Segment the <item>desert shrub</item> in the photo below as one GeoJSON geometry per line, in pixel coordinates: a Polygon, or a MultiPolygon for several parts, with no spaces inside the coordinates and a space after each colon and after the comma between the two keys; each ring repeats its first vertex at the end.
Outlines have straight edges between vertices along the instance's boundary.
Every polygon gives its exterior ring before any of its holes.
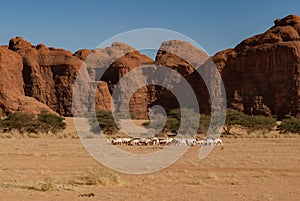
{"type": "Polygon", "coordinates": [[[88,169],[86,175],[83,176],[81,180],[80,184],[89,185],[97,185],[95,186],[101,185],[106,186],[111,185],[115,185],[120,183],[121,181],[119,174],[107,168],[101,167],[98,168],[88,169]]]}
{"type": "Polygon", "coordinates": [[[241,126],[245,125],[245,123],[247,116],[243,113],[233,109],[227,109],[226,114],[225,124],[224,124],[223,128],[224,134],[231,134],[231,130],[233,126],[237,125],[241,125],[241,126]]]}
{"type": "MultiPolygon", "coordinates": [[[[193,109],[187,109],[183,108],[182,110],[186,113],[187,116],[182,119],[186,121],[184,122],[180,122],[184,124],[180,125],[183,133],[187,135],[191,135],[192,133],[192,132],[196,131],[196,133],[199,129],[200,119],[200,114],[195,112],[193,109]]],[[[191,136],[189,137],[194,137],[192,136],[191,136]]]]}
{"type": "Polygon", "coordinates": [[[181,122],[181,120],[182,114],[180,109],[174,109],[169,111],[167,115],[167,119],[166,120],[165,125],[161,125],[165,122],[158,120],[155,121],[150,124],[150,122],[146,122],[142,125],[149,128],[153,128],[154,129],[163,127],[162,132],[162,133],[166,133],[170,132],[176,134],[179,132],[180,125],[181,127],[181,134],[190,134],[192,130],[193,131],[198,129],[199,125],[197,124],[196,126],[196,122],[199,121],[199,114],[195,113],[192,109],[187,109],[183,108],[184,114],[187,114],[187,116],[183,118],[186,122],[181,122]]]}
{"type": "Polygon", "coordinates": [[[13,113],[4,118],[1,123],[1,126],[4,131],[9,131],[16,130],[21,133],[31,133],[46,132],[50,132],[55,133],[65,129],[66,125],[63,121],[64,121],[64,118],[53,114],[51,114],[46,111],[42,111],[39,115],[37,115],[19,112],[13,113]]]}
{"type": "Polygon", "coordinates": [[[260,131],[264,134],[267,132],[271,131],[276,124],[276,118],[275,118],[268,116],[246,116],[245,121],[244,121],[242,126],[243,126],[247,129],[247,133],[250,133],[256,131],[260,131]]]}
{"type": "Polygon", "coordinates": [[[245,128],[249,134],[250,133],[256,131],[261,131],[264,133],[268,131],[271,131],[276,124],[276,118],[272,117],[262,116],[253,116],[247,115],[243,113],[232,109],[228,109],[226,113],[226,117],[225,124],[223,128],[224,134],[231,134],[230,129],[234,126],[239,125],[245,128]]]}
{"type": "MultiPolygon", "coordinates": [[[[185,118],[187,122],[184,123],[182,129],[185,133],[189,133],[190,130],[194,129],[198,129],[198,133],[207,133],[209,126],[213,129],[212,132],[216,129],[216,131],[223,126],[224,134],[231,134],[231,130],[233,126],[237,126],[237,125],[241,126],[246,129],[248,133],[256,131],[260,131],[264,133],[271,131],[276,124],[276,118],[272,117],[260,116],[253,116],[247,115],[243,113],[229,108],[226,112],[226,117],[224,125],[219,124],[224,121],[222,113],[213,115],[216,121],[212,123],[216,125],[211,125],[211,115],[207,115],[201,114],[200,118],[199,125],[195,125],[196,119],[200,116],[191,110],[186,109],[188,114],[188,118],[185,118]]],[[[181,114],[180,109],[175,109],[168,112],[167,120],[164,127],[162,131],[164,133],[168,132],[177,133],[179,129],[181,121],[181,114]]],[[[151,124],[151,128],[161,128],[163,122],[158,120],[157,122],[146,122],[142,125],[148,128],[151,124]]]]}
{"type": "Polygon", "coordinates": [[[41,132],[49,132],[56,133],[65,129],[66,127],[66,125],[63,117],[52,114],[45,110],[43,110],[38,116],[37,120],[39,127],[38,125],[38,130],[41,132]]]}
{"type": "Polygon", "coordinates": [[[148,121],[143,123],[142,125],[149,128],[154,129],[162,128],[163,126],[162,132],[164,133],[169,132],[176,133],[178,130],[180,125],[180,121],[181,113],[179,109],[174,109],[176,110],[171,110],[167,116],[166,122],[160,120],[159,118],[152,121],[153,122],[148,121]]]}
{"type": "Polygon", "coordinates": [[[102,130],[104,134],[113,134],[117,132],[118,130],[118,126],[113,117],[112,112],[106,111],[97,111],[96,114],[96,119],[94,118],[89,118],[89,123],[91,126],[91,131],[95,133],[100,133],[102,130]]]}
{"type": "Polygon", "coordinates": [[[294,117],[290,116],[286,116],[282,121],[280,125],[276,128],[282,133],[298,133],[299,135],[300,131],[300,120],[294,117]]]}
{"type": "Polygon", "coordinates": [[[17,130],[18,131],[21,133],[26,133],[24,132],[31,133],[36,133],[38,132],[38,128],[39,126],[35,116],[36,115],[24,113],[18,112],[17,112],[9,115],[3,120],[3,125],[2,125],[4,130],[7,131],[17,130]]]}
{"type": "Polygon", "coordinates": [[[209,115],[201,114],[200,116],[200,120],[198,129],[198,133],[206,134],[210,125],[211,120],[211,116],[209,115]]]}
{"type": "Polygon", "coordinates": [[[165,126],[163,130],[164,132],[168,132],[177,133],[179,129],[180,125],[181,117],[181,113],[180,109],[174,109],[172,110],[168,113],[166,122],[165,126]]]}

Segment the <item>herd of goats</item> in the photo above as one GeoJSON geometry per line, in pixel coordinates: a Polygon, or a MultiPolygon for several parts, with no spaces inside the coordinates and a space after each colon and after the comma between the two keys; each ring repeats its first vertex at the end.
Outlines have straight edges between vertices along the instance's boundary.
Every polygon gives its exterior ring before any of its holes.
{"type": "Polygon", "coordinates": [[[148,138],[113,138],[108,140],[108,143],[114,145],[118,145],[139,146],[151,146],[149,145],[156,146],[174,145],[177,146],[213,146],[217,145],[222,146],[223,144],[222,140],[219,138],[207,138],[203,139],[185,138],[164,138],[160,139],[156,137],[152,137],[148,138]]]}

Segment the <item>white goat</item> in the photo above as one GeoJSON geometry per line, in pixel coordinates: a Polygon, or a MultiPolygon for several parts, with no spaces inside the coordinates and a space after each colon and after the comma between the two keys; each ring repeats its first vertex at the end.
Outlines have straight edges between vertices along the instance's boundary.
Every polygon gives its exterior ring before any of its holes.
{"type": "Polygon", "coordinates": [[[107,140],[107,142],[113,145],[132,145],[130,146],[142,145],[146,146],[151,145],[157,146],[158,145],[166,145],[185,146],[211,146],[215,145],[222,146],[223,144],[222,140],[219,138],[206,138],[202,140],[191,138],[186,138],[188,139],[182,138],[169,138],[159,139],[155,137],[150,137],[152,138],[115,138],[107,140]]]}

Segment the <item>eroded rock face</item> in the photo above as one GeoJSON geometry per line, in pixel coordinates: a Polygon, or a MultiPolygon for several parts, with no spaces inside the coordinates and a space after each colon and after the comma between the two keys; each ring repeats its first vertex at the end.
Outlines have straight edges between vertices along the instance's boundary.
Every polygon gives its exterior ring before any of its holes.
{"type": "MultiPolygon", "coordinates": [[[[96,90],[95,91],[95,110],[98,111],[109,111],[114,110],[112,107],[111,96],[107,83],[103,81],[98,81],[100,82],[96,82],[97,86],[96,90]]],[[[90,112],[92,109],[91,107],[90,112]]]]}
{"type": "MultiPolygon", "coordinates": [[[[163,64],[170,67],[175,64],[173,63],[179,62],[178,65],[183,62],[187,62],[192,66],[197,69],[205,62],[209,59],[209,57],[204,51],[188,42],[179,40],[169,40],[171,41],[166,41],[161,44],[156,60],[160,60],[160,63],[164,62],[163,64]],[[176,55],[177,59],[174,57],[172,62],[172,58],[168,58],[170,59],[169,61],[165,59],[160,59],[161,56],[163,56],[162,52],[171,53],[169,54],[176,55]]],[[[193,70],[189,68],[188,71],[189,71],[193,70]]]]}
{"type": "MultiPolygon", "coordinates": [[[[182,75],[188,82],[195,93],[201,113],[211,113],[211,101],[222,102],[222,95],[218,80],[210,79],[216,76],[210,67],[212,63],[206,53],[186,42],[176,40],[163,42],[154,61],[126,44],[117,42],[106,48],[91,50],[80,50],[74,53],[61,49],[49,48],[43,44],[33,45],[19,36],[10,40],[9,46],[0,46],[0,71],[1,75],[0,88],[0,107],[6,113],[17,111],[39,113],[41,109],[52,110],[64,116],[72,116],[72,98],[74,83],[80,67],[84,71],[82,75],[82,84],[77,90],[81,91],[83,96],[76,97],[75,101],[83,99],[83,104],[74,109],[77,111],[93,111],[94,107],[90,103],[90,98],[94,98],[95,107],[96,110],[112,110],[111,99],[113,93],[118,92],[124,96],[118,97],[116,101],[123,102],[123,99],[129,99],[129,109],[131,114],[138,118],[147,118],[150,107],[157,104],[162,105],[167,111],[180,106],[172,92],[164,88],[152,85],[139,87],[134,93],[129,95],[123,92],[133,90],[139,83],[146,83],[149,78],[146,71],[140,70],[128,81],[121,81],[121,86],[115,92],[118,82],[128,73],[137,69],[141,66],[148,65],[166,66],[182,75]],[[208,93],[209,89],[213,96],[219,100],[212,100],[208,93]],[[95,96],[89,95],[95,92],[95,96]]],[[[223,79],[225,86],[228,106],[246,113],[256,115],[276,115],[280,117],[290,114],[300,118],[300,16],[291,15],[275,21],[275,25],[264,33],[249,38],[243,41],[234,48],[217,53],[212,58],[223,79]]],[[[158,74],[152,71],[152,76],[164,83],[169,83],[158,74]]],[[[176,84],[181,85],[181,78],[175,76],[171,78],[176,84]]],[[[120,112],[124,109],[124,105],[120,104],[113,108],[120,112]]]]}
{"type": "Polygon", "coordinates": [[[68,116],[72,116],[72,87],[78,71],[81,66],[82,62],[73,56],[71,52],[62,49],[48,48],[42,44],[34,46],[20,37],[10,39],[9,45],[9,49],[13,50],[23,57],[23,74],[25,95],[32,97],[45,104],[61,115],[68,116]]]}
{"type": "Polygon", "coordinates": [[[127,83],[122,82],[119,88],[115,91],[116,86],[122,77],[135,68],[154,62],[153,60],[146,56],[141,54],[135,49],[126,44],[119,42],[115,42],[110,46],[102,49],[100,48],[91,51],[83,50],[77,51],[74,55],[83,60],[86,65],[90,77],[93,82],[98,82],[100,79],[100,84],[96,89],[96,93],[99,97],[95,99],[96,110],[111,110],[111,106],[118,112],[123,112],[125,105],[129,106],[131,114],[138,118],[147,118],[148,114],[148,103],[149,105],[148,96],[148,87],[144,86],[139,89],[133,94],[124,93],[136,86],[136,83],[140,83],[145,78],[144,74],[137,77],[134,81],[135,83],[131,85],[127,83]],[[121,94],[115,99],[116,107],[112,106],[110,100],[113,93],[121,94]],[[131,103],[124,103],[123,99],[128,98],[131,103]],[[107,86],[109,90],[104,90],[107,86]],[[101,92],[98,90],[101,89],[101,92]]]}
{"type": "MultiPolygon", "coordinates": [[[[81,50],[77,51],[74,55],[81,59],[86,63],[88,71],[90,75],[91,79],[96,81],[103,80],[102,76],[108,67],[112,65],[116,60],[128,53],[136,50],[130,46],[124,43],[118,42],[113,42],[110,47],[102,48],[97,48],[93,50],[90,52],[86,50],[81,50]]],[[[112,73],[111,76],[115,76],[112,73]]]]}
{"type": "MultiPolygon", "coordinates": [[[[9,49],[13,50],[23,57],[23,69],[21,79],[23,75],[24,82],[25,83],[19,86],[24,86],[25,95],[32,97],[44,104],[48,105],[51,109],[64,116],[72,116],[72,98],[74,83],[78,72],[81,67],[86,70],[82,61],[74,56],[71,52],[61,49],[49,48],[42,44],[34,46],[20,37],[10,39],[9,45],[9,49]]],[[[76,112],[81,110],[86,111],[90,106],[88,98],[93,86],[87,70],[86,73],[82,72],[82,85],[79,89],[82,93],[82,97],[78,97],[84,99],[82,108],[73,108],[76,112]]],[[[97,94],[96,98],[99,105],[96,107],[109,109],[108,103],[103,104],[110,96],[107,88],[100,83],[101,87],[96,88],[97,94]],[[105,98],[103,101],[99,101],[99,94],[105,94],[105,98]]],[[[86,56],[86,54],[79,54],[78,52],[77,56],[82,58],[86,56]]]]}
{"type": "MultiPolygon", "coordinates": [[[[20,80],[17,84],[26,96],[31,97],[42,105],[45,104],[58,113],[65,116],[72,116],[72,112],[79,113],[82,111],[105,110],[109,111],[112,110],[111,97],[115,84],[128,72],[134,68],[147,63],[154,63],[151,59],[138,53],[135,49],[123,43],[118,42],[114,43],[109,47],[103,49],[87,50],[80,50],[74,53],[62,49],[50,48],[43,44],[35,46],[25,40],[21,37],[17,37],[10,40],[8,48],[16,52],[15,55],[20,55],[19,60],[21,69],[20,80]],[[80,67],[84,68],[80,78],[81,85],[75,89],[80,91],[80,97],[75,97],[73,101],[79,101],[83,104],[79,104],[75,105],[79,108],[72,108],[72,98],[74,83],[80,67]],[[94,97],[94,102],[89,99],[94,97]]],[[[145,111],[147,110],[148,102],[144,100],[148,97],[147,87],[143,87],[136,92],[130,104],[131,111],[130,112],[138,117],[145,117],[145,111]]],[[[7,49],[6,46],[1,48],[7,49]]]]}
{"type": "Polygon", "coordinates": [[[90,50],[86,49],[82,49],[77,51],[72,55],[82,60],[84,60],[93,52],[90,50]]]}
{"type": "Polygon", "coordinates": [[[274,26],[264,33],[249,38],[243,41],[233,49],[226,50],[219,53],[212,57],[219,69],[222,75],[226,90],[228,106],[244,112],[248,114],[261,115],[269,115],[273,114],[282,117],[287,114],[291,114],[300,118],[300,36],[300,17],[294,15],[290,15],[282,19],[276,20],[274,26]]]}
{"type": "MultiPolygon", "coordinates": [[[[182,75],[182,77],[186,79],[190,85],[197,99],[199,109],[201,113],[210,113],[211,110],[209,93],[207,88],[210,83],[205,83],[204,79],[209,82],[206,76],[208,72],[207,64],[210,58],[205,52],[195,47],[189,43],[183,41],[173,40],[164,42],[161,46],[156,57],[156,65],[168,67],[174,70],[182,75]]],[[[153,104],[158,104],[163,106],[167,111],[171,109],[178,108],[180,107],[177,98],[168,90],[160,88],[157,88],[156,96],[156,100],[153,104]]],[[[182,84],[183,86],[181,78],[178,78],[178,82],[174,82],[174,87],[180,87],[182,84]]],[[[182,88],[181,94],[184,94],[186,90],[182,88]]],[[[195,108],[193,105],[187,105],[187,107],[195,108]]],[[[189,96],[187,93],[187,99],[189,96]]]]}
{"type": "Polygon", "coordinates": [[[16,53],[12,51],[7,49],[7,47],[0,47],[0,72],[1,76],[0,85],[0,107],[3,113],[8,114],[14,112],[25,112],[30,113],[37,114],[41,112],[41,110],[47,110],[51,112],[53,111],[50,108],[34,99],[35,98],[25,96],[24,90],[23,86],[24,86],[22,75],[23,65],[22,61],[22,57],[16,53]]]}
{"type": "Polygon", "coordinates": [[[146,86],[144,85],[136,90],[132,90],[140,83],[146,83],[147,76],[141,71],[131,71],[137,68],[148,64],[152,64],[154,61],[150,58],[146,56],[141,54],[137,51],[133,51],[128,53],[121,57],[111,64],[111,66],[106,70],[101,79],[109,84],[109,86],[111,93],[116,93],[117,95],[115,99],[116,105],[116,112],[123,112],[128,104],[125,100],[129,99],[129,112],[137,118],[148,118],[148,112],[150,102],[153,100],[153,93],[149,93],[153,90],[153,86],[146,86]],[[130,71],[134,72],[132,78],[126,81],[122,81],[119,80],[130,71]],[[120,81],[118,89],[116,89],[116,85],[120,81]],[[134,93],[126,93],[131,90],[134,93]]]}

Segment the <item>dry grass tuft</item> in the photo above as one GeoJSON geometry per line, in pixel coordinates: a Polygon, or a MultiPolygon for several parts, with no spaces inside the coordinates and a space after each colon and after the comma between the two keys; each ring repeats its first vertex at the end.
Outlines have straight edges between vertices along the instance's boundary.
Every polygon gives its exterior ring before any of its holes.
{"type": "Polygon", "coordinates": [[[106,186],[110,186],[122,184],[119,174],[107,168],[103,167],[99,167],[95,168],[87,169],[85,173],[82,173],[82,176],[75,180],[68,181],[58,177],[49,176],[49,173],[43,173],[43,179],[38,181],[28,182],[22,182],[18,181],[12,182],[4,182],[0,183],[0,188],[13,189],[19,189],[32,190],[44,192],[51,191],[72,191],[76,190],[76,188],[80,186],[91,185],[100,186],[98,185],[106,186]]]}
{"type": "Polygon", "coordinates": [[[66,139],[79,139],[77,132],[60,132],[55,134],[51,133],[25,133],[21,134],[17,132],[3,132],[5,133],[0,133],[0,139],[12,139],[29,138],[33,138],[40,139],[49,138],[66,139]]]}
{"type": "Polygon", "coordinates": [[[122,183],[120,177],[118,173],[111,170],[107,168],[103,167],[100,167],[96,168],[88,169],[87,172],[83,175],[79,181],[75,181],[74,183],[76,184],[83,185],[94,185],[98,186],[99,185],[106,186],[117,185],[122,183]]]}
{"type": "Polygon", "coordinates": [[[67,191],[74,190],[73,185],[65,183],[56,179],[48,177],[47,176],[44,180],[33,182],[17,182],[5,183],[1,183],[0,186],[2,188],[13,188],[30,190],[43,191],[41,192],[52,191],[64,191],[69,190],[67,191]]]}

